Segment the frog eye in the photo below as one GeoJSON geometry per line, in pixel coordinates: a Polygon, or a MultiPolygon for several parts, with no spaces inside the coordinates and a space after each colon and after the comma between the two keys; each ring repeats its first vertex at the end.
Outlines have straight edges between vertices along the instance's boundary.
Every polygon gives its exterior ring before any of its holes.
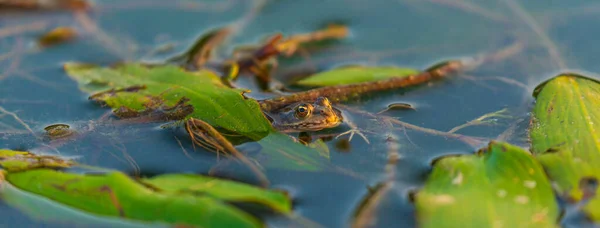
{"type": "Polygon", "coordinates": [[[297,117],[302,118],[306,117],[310,114],[310,110],[308,106],[304,105],[301,105],[297,106],[295,113],[297,117]]]}

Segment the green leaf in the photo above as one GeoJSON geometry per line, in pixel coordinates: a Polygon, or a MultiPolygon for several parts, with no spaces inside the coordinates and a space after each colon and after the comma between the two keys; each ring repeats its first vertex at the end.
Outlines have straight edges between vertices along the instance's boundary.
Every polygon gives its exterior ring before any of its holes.
{"type": "Polygon", "coordinates": [[[45,221],[51,224],[68,224],[73,227],[121,227],[125,228],[168,227],[168,224],[156,222],[151,223],[126,219],[115,217],[100,216],[90,213],[81,211],[77,209],[61,204],[55,202],[44,197],[21,190],[8,183],[9,182],[1,183],[0,194],[0,198],[3,203],[17,209],[21,212],[36,220],[40,220],[45,221]]]}
{"type": "Polygon", "coordinates": [[[416,195],[416,205],[419,223],[423,227],[555,227],[559,212],[551,186],[545,175],[541,165],[527,152],[520,148],[504,143],[491,142],[488,147],[479,151],[477,155],[456,156],[443,158],[435,163],[432,172],[428,178],[424,187],[416,195]]]}
{"type": "Polygon", "coordinates": [[[144,221],[166,222],[172,224],[202,227],[261,227],[262,225],[258,220],[249,214],[233,206],[207,195],[175,194],[156,192],[132,180],[121,172],[114,172],[101,175],[86,175],[60,172],[46,169],[38,169],[22,172],[6,174],[6,180],[15,186],[26,191],[41,195],[53,200],[82,210],[101,215],[118,217],[144,221]]]}
{"type": "Polygon", "coordinates": [[[268,191],[249,185],[231,181],[216,179],[218,178],[189,174],[167,174],[141,180],[144,184],[151,185],[155,188],[160,190],[165,193],[177,195],[182,193],[187,194],[199,195],[206,194],[212,197],[230,202],[241,202],[262,204],[280,212],[287,213],[291,212],[291,201],[285,193],[280,191],[268,191]]]}
{"type": "Polygon", "coordinates": [[[377,67],[355,66],[346,66],[319,73],[298,81],[296,84],[306,86],[328,86],[350,84],[374,81],[396,77],[403,77],[419,73],[419,71],[414,69],[389,66],[377,67]]]}
{"type": "MultiPolygon", "coordinates": [[[[532,150],[545,169],[551,179],[557,183],[556,187],[558,192],[572,202],[577,202],[589,197],[593,192],[586,186],[588,181],[598,182],[600,175],[600,128],[600,85],[597,81],[577,75],[565,74],[556,77],[542,84],[536,88],[534,95],[536,99],[530,131],[532,150]]],[[[583,208],[590,218],[596,221],[600,221],[600,200],[596,196],[583,208]]],[[[596,188],[595,194],[600,193],[596,188]]]]}
{"type": "MultiPolygon", "coordinates": [[[[157,97],[164,101],[166,106],[176,106],[184,96],[190,100],[186,103],[193,105],[193,112],[188,116],[200,119],[218,129],[243,135],[257,142],[264,147],[262,152],[269,155],[267,166],[288,169],[317,171],[323,168],[328,160],[318,156],[319,151],[291,141],[288,136],[275,132],[268,120],[264,117],[257,102],[251,99],[244,98],[241,94],[242,90],[226,87],[213,72],[205,70],[197,72],[187,72],[175,66],[167,66],[147,67],[140,64],[132,63],[121,65],[114,68],[103,68],[91,65],[68,63],[64,65],[68,74],[78,82],[81,90],[94,95],[92,97],[105,103],[116,110],[123,106],[138,112],[143,112],[150,106],[154,105],[157,97]]],[[[169,109],[163,106],[156,109],[169,109]]]]}
{"type": "Polygon", "coordinates": [[[4,169],[11,172],[21,171],[26,170],[38,168],[66,168],[71,166],[74,164],[72,161],[64,160],[58,157],[45,155],[43,156],[33,154],[28,152],[0,149],[0,165],[4,169]]]}
{"type": "Polygon", "coordinates": [[[164,110],[169,110],[171,115],[187,114],[183,106],[190,104],[193,108],[193,112],[186,116],[200,119],[210,124],[216,128],[221,128],[227,131],[234,132],[256,139],[264,137],[272,128],[269,122],[263,115],[256,100],[244,98],[240,89],[232,89],[222,84],[217,76],[213,72],[206,70],[195,72],[187,72],[175,66],[162,66],[148,67],[135,63],[129,63],[110,68],[104,68],[91,65],[72,63],[68,63],[64,66],[69,76],[78,82],[81,90],[91,94],[93,99],[104,102],[118,112],[121,106],[139,112],[150,111],[147,109],[164,110]],[[185,98],[190,101],[181,100],[185,98]]]}

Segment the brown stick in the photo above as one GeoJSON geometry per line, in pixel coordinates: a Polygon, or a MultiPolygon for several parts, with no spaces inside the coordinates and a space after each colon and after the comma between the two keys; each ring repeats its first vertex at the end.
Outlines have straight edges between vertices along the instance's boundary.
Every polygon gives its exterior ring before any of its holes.
{"type": "MultiPolygon", "coordinates": [[[[186,126],[192,126],[189,128],[185,127],[189,131],[193,131],[197,129],[204,131],[218,143],[223,148],[225,152],[232,155],[238,159],[243,163],[248,166],[251,170],[257,177],[261,183],[263,187],[269,187],[269,182],[267,178],[263,172],[253,163],[241,153],[222,135],[214,128],[209,124],[203,121],[198,119],[191,118],[186,122],[186,126]]],[[[194,132],[188,132],[191,134],[194,132]]]]}
{"type": "Polygon", "coordinates": [[[365,93],[388,90],[398,88],[404,88],[425,83],[435,79],[439,79],[464,68],[466,66],[460,61],[450,61],[440,66],[418,74],[405,77],[397,77],[389,79],[377,81],[319,88],[297,93],[287,96],[263,100],[260,101],[261,107],[264,111],[271,111],[279,109],[291,103],[303,101],[312,101],[322,96],[326,97],[333,102],[339,102],[347,100],[353,97],[359,96],[365,93]]]}

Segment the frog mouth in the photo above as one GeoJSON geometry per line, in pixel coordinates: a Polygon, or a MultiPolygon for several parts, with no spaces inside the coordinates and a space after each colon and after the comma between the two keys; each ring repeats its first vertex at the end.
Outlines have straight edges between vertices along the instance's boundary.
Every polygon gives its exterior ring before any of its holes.
{"type": "Polygon", "coordinates": [[[335,121],[323,120],[324,121],[315,122],[300,124],[297,127],[297,131],[317,131],[329,128],[338,127],[341,123],[337,117],[335,121]]]}

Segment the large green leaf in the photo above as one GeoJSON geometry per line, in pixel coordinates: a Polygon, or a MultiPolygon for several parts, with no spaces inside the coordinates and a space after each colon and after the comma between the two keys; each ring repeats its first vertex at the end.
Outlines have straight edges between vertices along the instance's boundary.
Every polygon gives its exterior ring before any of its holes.
{"type": "MultiPolygon", "coordinates": [[[[64,66],[69,76],[78,81],[82,91],[97,95],[92,98],[103,102],[117,110],[123,106],[136,111],[148,111],[149,108],[166,109],[172,108],[185,98],[190,99],[185,103],[193,106],[193,112],[187,116],[203,120],[215,127],[238,133],[256,139],[263,137],[273,129],[260,110],[258,103],[254,100],[245,98],[242,94],[243,90],[229,88],[222,84],[219,79],[213,72],[206,70],[195,72],[187,72],[175,66],[162,66],[148,67],[135,63],[129,63],[110,68],[99,67],[92,65],[73,63],[68,63],[64,66]],[[138,87],[138,89],[126,89],[132,87],[138,87]],[[146,88],[140,89],[143,85],[146,88]]],[[[177,108],[171,112],[178,112],[177,108]]]]}
{"type": "Polygon", "coordinates": [[[159,189],[164,193],[175,194],[182,194],[180,193],[200,195],[205,194],[229,202],[237,202],[258,203],[269,207],[277,211],[287,213],[291,211],[291,202],[287,195],[283,192],[275,191],[268,191],[249,185],[231,181],[221,180],[211,177],[187,174],[167,174],[140,180],[145,184],[152,185],[154,188],[159,189]]]}
{"type": "MultiPolygon", "coordinates": [[[[600,175],[600,84],[596,81],[577,75],[560,75],[542,84],[535,89],[536,104],[534,109],[532,123],[530,127],[530,135],[533,151],[551,179],[556,182],[557,191],[571,201],[578,202],[590,194],[589,189],[586,185],[591,181],[597,183],[600,175]]],[[[595,221],[600,220],[600,202],[599,198],[594,198],[585,206],[584,211],[595,221]]],[[[596,189],[596,194],[600,193],[596,189]]]]}
{"type": "Polygon", "coordinates": [[[147,67],[140,64],[133,63],[121,65],[114,68],[104,68],[91,65],[72,63],[68,63],[64,65],[69,75],[78,82],[82,91],[94,94],[93,98],[104,102],[116,110],[123,106],[138,111],[143,111],[156,102],[157,97],[164,101],[165,106],[174,106],[184,97],[189,99],[188,103],[193,106],[193,112],[189,116],[203,120],[212,126],[249,137],[264,147],[262,152],[269,155],[267,166],[300,170],[321,170],[328,160],[320,157],[318,151],[292,141],[288,136],[275,132],[268,121],[263,115],[256,101],[244,98],[239,89],[232,89],[223,85],[217,76],[212,72],[205,70],[197,72],[187,72],[175,66],[167,66],[147,67]],[[144,85],[146,89],[139,89],[144,85]]]}
{"type": "Polygon", "coordinates": [[[249,214],[220,200],[234,201],[238,200],[263,204],[279,211],[289,212],[291,203],[288,198],[280,192],[271,192],[237,183],[215,179],[205,179],[198,177],[179,175],[173,175],[161,176],[146,180],[157,188],[150,188],[137,182],[120,172],[115,172],[99,175],[87,175],[61,172],[47,169],[37,169],[28,171],[6,174],[6,180],[20,189],[44,196],[58,202],[86,211],[100,215],[121,217],[136,220],[188,225],[203,227],[258,227],[262,226],[261,222],[249,214]],[[216,191],[223,191],[227,186],[229,193],[224,192],[217,194],[216,191]],[[235,196],[234,191],[248,191],[245,193],[239,193],[235,196]],[[202,190],[195,188],[200,186],[206,189],[202,190]],[[191,191],[175,191],[181,189],[186,189],[191,191]],[[217,189],[209,190],[214,185],[217,189]],[[210,194],[195,194],[204,192],[210,194]],[[166,191],[159,191],[164,187],[166,191]]]}
{"type": "Polygon", "coordinates": [[[475,155],[456,156],[443,158],[435,163],[433,170],[428,178],[424,187],[416,195],[416,204],[419,224],[424,227],[555,227],[559,212],[552,189],[540,164],[527,152],[520,148],[504,143],[493,142],[486,148],[481,150],[475,155]]]}
{"type": "Polygon", "coordinates": [[[72,227],[111,227],[134,228],[142,228],[151,227],[155,228],[164,227],[171,227],[166,223],[152,222],[152,223],[141,221],[131,220],[123,218],[105,216],[101,216],[87,212],[82,211],[53,201],[44,197],[19,189],[7,182],[0,184],[0,197],[2,202],[39,221],[40,220],[53,224],[67,224],[72,227]]]}
{"type": "Polygon", "coordinates": [[[345,66],[316,74],[296,82],[296,84],[306,86],[328,86],[350,84],[388,79],[394,77],[403,77],[419,73],[419,71],[414,69],[389,66],[376,67],[356,66],[345,66]]]}

